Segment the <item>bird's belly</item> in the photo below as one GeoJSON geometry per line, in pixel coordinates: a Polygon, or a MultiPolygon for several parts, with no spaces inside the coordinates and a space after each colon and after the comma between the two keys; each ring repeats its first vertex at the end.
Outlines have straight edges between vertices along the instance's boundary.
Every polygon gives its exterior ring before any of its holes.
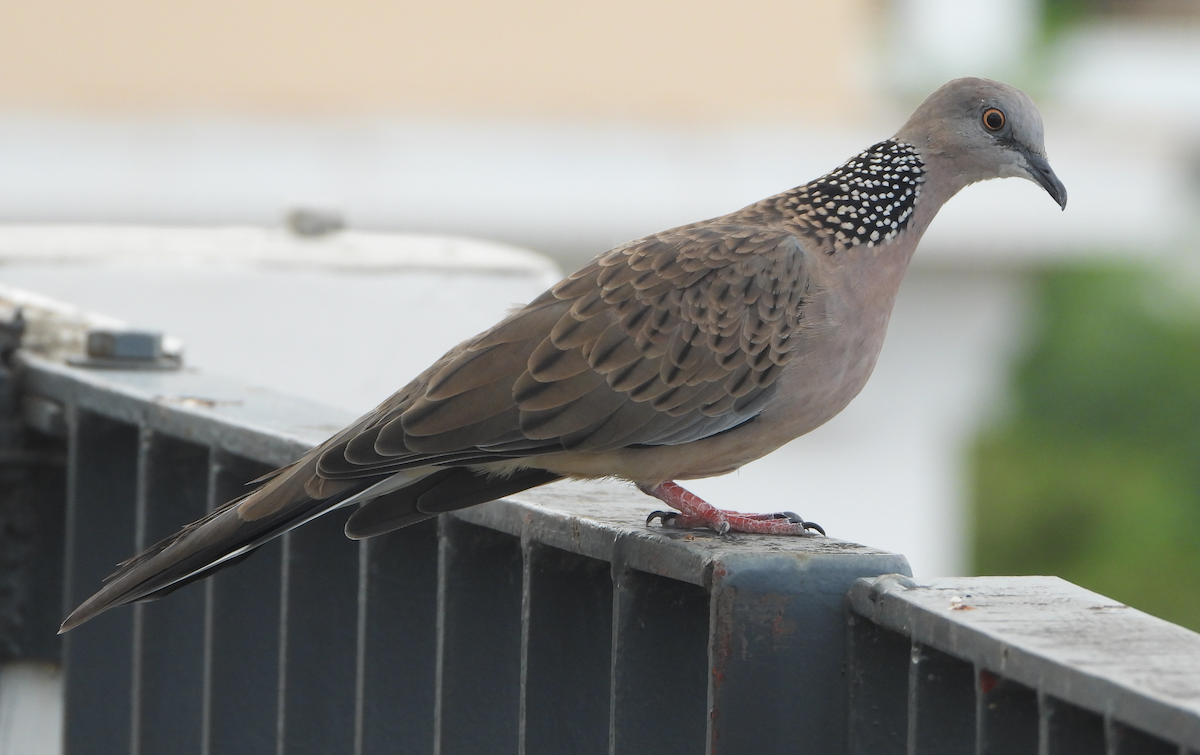
{"type": "Polygon", "coordinates": [[[761,414],[744,425],[708,438],[678,445],[619,449],[600,453],[562,452],[496,464],[494,471],[503,472],[508,468],[533,467],[545,469],[567,477],[584,478],[617,477],[650,486],[663,481],[704,478],[731,472],[824,424],[842,410],[859,392],[871,374],[882,343],[882,334],[875,335],[876,328],[860,331],[843,331],[840,338],[828,338],[789,365],[778,381],[775,396],[761,414]]]}

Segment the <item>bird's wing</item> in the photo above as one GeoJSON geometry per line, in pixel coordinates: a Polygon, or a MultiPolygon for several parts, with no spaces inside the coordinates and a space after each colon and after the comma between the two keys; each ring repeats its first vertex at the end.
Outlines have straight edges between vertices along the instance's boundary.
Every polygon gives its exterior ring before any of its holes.
{"type": "Polygon", "coordinates": [[[343,480],[430,464],[464,464],[562,451],[601,452],[622,447],[687,443],[730,429],[756,416],[772,393],[775,382],[804,333],[803,310],[811,288],[811,262],[799,239],[787,231],[712,221],[669,231],[611,250],[487,332],[457,347],[393,398],[391,405],[358,432],[325,447],[316,470],[322,480],[343,480]]]}

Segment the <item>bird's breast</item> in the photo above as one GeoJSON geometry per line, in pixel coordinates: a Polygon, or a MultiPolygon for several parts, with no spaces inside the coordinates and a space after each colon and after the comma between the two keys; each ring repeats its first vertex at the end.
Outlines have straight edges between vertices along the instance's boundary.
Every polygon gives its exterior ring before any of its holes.
{"type": "Polygon", "coordinates": [[[815,429],[837,415],[862,389],[874,369],[883,342],[896,294],[907,261],[868,259],[831,265],[805,301],[802,331],[793,343],[788,362],[773,387],[773,395],[755,419],[723,433],[683,444],[619,449],[603,454],[570,453],[552,454],[536,459],[536,465],[566,476],[583,477],[617,476],[644,484],[656,484],[665,480],[702,478],[730,472],[815,429]]]}

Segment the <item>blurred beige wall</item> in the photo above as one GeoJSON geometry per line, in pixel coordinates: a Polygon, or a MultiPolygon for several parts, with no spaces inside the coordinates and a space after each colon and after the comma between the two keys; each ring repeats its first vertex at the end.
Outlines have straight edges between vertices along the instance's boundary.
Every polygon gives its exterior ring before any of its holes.
{"type": "Polygon", "coordinates": [[[852,119],[869,106],[873,0],[681,0],[577,2],[558,0],[399,2],[369,0],[6,0],[0,30],[0,109],[112,111],[203,111],[310,114],[432,113],[445,115],[694,120],[723,123],[804,118],[829,122],[831,111],[852,119]]]}

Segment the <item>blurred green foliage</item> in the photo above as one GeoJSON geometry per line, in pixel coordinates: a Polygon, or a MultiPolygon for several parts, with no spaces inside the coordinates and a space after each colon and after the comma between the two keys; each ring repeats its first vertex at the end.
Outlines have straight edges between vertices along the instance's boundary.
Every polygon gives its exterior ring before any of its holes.
{"type": "Polygon", "coordinates": [[[1042,37],[1050,42],[1063,32],[1097,18],[1132,18],[1183,19],[1194,18],[1196,14],[1195,0],[1177,0],[1173,1],[1155,0],[1041,0],[1041,25],[1042,37]]]}
{"type": "Polygon", "coordinates": [[[1042,325],[1016,373],[1012,410],[1001,424],[982,435],[974,453],[974,569],[979,574],[1054,574],[1163,618],[1200,630],[1200,422],[1200,322],[1195,293],[1184,291],[1164,276],[1127,266],[1054,269],[1041,275],[1036,295],[1042,325]]]}
{"type": "Polygon", "coordinates": [[[1063,31],[1103,12],[1107,4],[1102,0],[1042,0],[1042,28],[1043,34],[1047,39],[1052,39],[1063,31]]]}

